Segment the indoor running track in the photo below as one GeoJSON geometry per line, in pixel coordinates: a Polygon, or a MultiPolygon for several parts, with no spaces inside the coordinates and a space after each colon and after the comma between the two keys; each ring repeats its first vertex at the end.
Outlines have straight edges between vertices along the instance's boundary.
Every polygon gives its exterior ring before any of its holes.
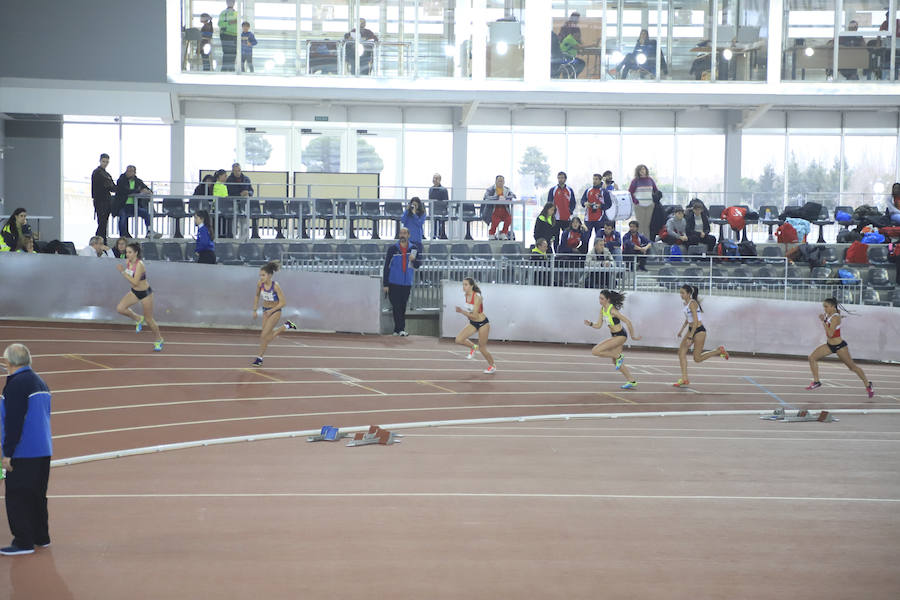
{"type": "MultiPolygon", "coordinates": [[[[0,598],[49,598],[302,597],[312,594],[412,597],[597,597],[672,598],[850,597],[900,597],[900,576],[893,567],[900,556],[900,414],[839,415],[839,423],[773,423],[748,415],[552,420],[405,429],[401,445],[353,449],[286,438],[194,448],[56,467],[51,474],[51,548],[0,562],[0,598]]],[[[835,360],[822,363],[823,389],[806,393],[809,371],[805,360],[743,357],[689,364],[692,386],[675,390],[679,367],[674,352],[626,351],[626,361],[641,383],[629,392],[608,360],[593,359],[587,346],[492,343],[498,373],[485,376],[482,359],[466,360],[464,348],[434,338],[292,333],[277,338],[260,370],[248,367],[257,346],[257,332],[165,329],[166,351],[152,353],[152,336],[123,326],[0,322],[1,343],[23,342],[33,351],[34,367],[53,390],[54,460],[200,440],[318,429],[323,423],[342,427],[542,415],[687,411],[771,410],[777,407],[890,411],[900,409],[900,370],[890,365],[863,364],[877,391],[869,400],[860,382],[835,360]]]]}

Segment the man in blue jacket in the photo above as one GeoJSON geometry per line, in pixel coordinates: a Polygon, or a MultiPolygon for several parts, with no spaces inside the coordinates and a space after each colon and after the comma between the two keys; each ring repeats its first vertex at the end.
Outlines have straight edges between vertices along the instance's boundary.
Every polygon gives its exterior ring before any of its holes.
{"type": "Polygon", "coordinates": [[[405,329],[405,313],[414,280],[414,270],[420,266],[417,259],[418,249],[409,243],[409,230],[404,227],[400,229],[399,241],[388,248],[383,274],[383,280],[384,292],[388,297],[392,306],[394,323],[394,336],[407,336],[408,334],[405,329]]]}
{"type": "Polygon", "coordinates": [[[50,545],[47,504],[47,493],[52,445],[50,423],[51,395],[46,384],[31,368],[31,354],[23,344],[11,344],[3,353],[9,374],[0,399],[0,418],[2,422],[2,467],[6,470],[5,499],[7,516],[13,539],[11,545],[0,549],[2,555],[32,554],[35,546],[46,547],[50,545]]]}

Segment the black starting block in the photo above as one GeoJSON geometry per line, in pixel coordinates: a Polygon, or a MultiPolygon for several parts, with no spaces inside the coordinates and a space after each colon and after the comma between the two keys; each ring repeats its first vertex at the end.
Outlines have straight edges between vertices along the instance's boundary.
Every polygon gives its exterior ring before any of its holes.
{"type": "Polygon", "coordinates": [[[789,422],[835,422],[839,420],[835,418],[827,411],[811,412],[805,409],[798,410],[795,414],[789,414],[783,407],[779,407],[774,410],[773,414],[760,417],[761,419],[766,420],[789,422]]]}
{"type": "Polygon", "coordinates": [[[330,441],[336,441],[351,436],[347,433],[341,433],[337,427],[329,426],[322,426],[320,434],[307,437],[307,442],[330,441]]]}
{"type": "Polygon", "coordinates": [[[346,444],[347,447],[352,447],[370,445],[390,445],[400,442],[403,436],[383,429],[373,424],[366,433],[358,432],[354,435],[353,439],[346,444]]]}

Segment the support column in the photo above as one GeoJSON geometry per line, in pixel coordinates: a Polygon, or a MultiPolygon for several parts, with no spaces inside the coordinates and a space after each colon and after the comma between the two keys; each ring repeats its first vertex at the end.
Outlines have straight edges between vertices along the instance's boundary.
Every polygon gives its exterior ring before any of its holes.
{"type": "MultiPolygon", "coordinates": [[[[30,215],[52,217],[39,223],[40,239],[45,240],[60,239],[63,228],[62,218],[64,213],[62,190],[63,171],[62,154],[62,121],[36,121],[8,120],[5,127],[6,145],[12,147],[4,152],[5,188],[5,210],[11,211],[20,206],[24,207],[30,215]]],[[[88,212],[92,211],[92,205],[88,201],[84,207],[88,212]]],[[[37,231],[37,223],[34,219],[31,226],[37,231]]],[[[76,243],[84,241],[79,239],[76,243]]]]}
{"type": "MultiPolygon", "coordinates": [[[[450,199],[456,201],[462,201],[466,199],[467,175],[467,127],[461,124],[462,109],[454,109],[453,121],[452,152],[452,180],[450,192],[450,199]]],[[[465,234],[465,225],[458,219],[449,221],[448,236],[451,240],[461,240],[465,234]]],[[[461,205],[451,205],[452,215],[461,215],[462,209],[461,205]]]]}
{"type": "Polygon", "coordinates": [[[550,35],[552,27],[552,19],[551,4],[545,0],[526,0],[525,8],[524,39],[524,81],[529,82],[546,82],[549,78],[551,66],[550,55],[550,35]]]}
{"type": "Polygon", "coordinates": [[[784,0],[769,0],[768,30],[767,69],[767,83],[771,85],[781,83],[781,77],[784,34],[784,0]]]}
{"type": "Polygon", "coordinates": [[[742,114],[740,110],[729,111],[726,120],[725,160],[724,171],[724,189],[725,195],[724,202],[726,206],[737,204],[737,197],[730,196],[740,191],[742,136],[742,130],[740,126],[742,119],[742,114]]]}
{"type": "Polygon", "coordinates": [[[171,194],[190,194],[193,190],[193,186],[183,183],[190,179],[198,178],[198,174],[185,174],[185,125],[183,120],[179,120],[172,123],[170,130],[170,155],[171,159],[170,168],[171,194]]]}

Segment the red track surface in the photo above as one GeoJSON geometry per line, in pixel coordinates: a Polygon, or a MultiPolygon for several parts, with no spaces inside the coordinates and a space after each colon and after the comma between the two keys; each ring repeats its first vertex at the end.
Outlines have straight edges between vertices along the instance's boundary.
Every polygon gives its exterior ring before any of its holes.
{"type": "MultiPolygon", "coordinates": [[[[164,453],[57,468],[51,473],[51,530],[55,547],[36,556],[0,561],[0,597],[91,598],[241,597],[263,590],[271,597],[296,598],[310,594],[462,597],[593,597],[603,588],[609,597],[846,597],[828,592],[865,589],[864,582],[845,587],[790,549],[792,541],[832,567],[844,559],[821,548],[841,536],[862,535],[867,544],[844,548],[844,555],[868,562],[853,573],[878,580],[866,598],[900,598],[900,577],[894,571],[899,545],[897,448],[900,419],[852,417],[801,432],[751,417],[722,421],[716,435],[693,435],[721,417],[556,423],[545,430],[536,423],[413,433],[400,446],[349,450],[339,445],[277,440],[164,453]],[[701,565],[730,550],[721,544],[731,535],[747,540],[755,562],[725,568],[726,582],[701,565]],[[675,497],[729,497],[680,504],[675,497]],[[818,465],[827,476],[821,482],[809,471],[818,465]],[[859,498],[847,505],[818,498],[859,498]],[[581,435],[580,430],[600,427],[608,433],[581,435]],[[365,496],[371,492],[400,492],[397,497],[365,496]],[[783,586],[763,585],[775,572],[783,586]],[[835,434],[847,431],[843,454],[835,434]],[[479,501],[465,500],[469,492],[486,495],[479,501]],[[825,454],[804,442],[825,444],[825,454]],[[347,491],[347,497],[320,494],[347,491]]],[[[462,347],[429,338],[298,334],[279,337],[259,371],[248,368],[259,336],[252,332],[166,330],[166,351],[153,354],[150,334],[120,327],[0,322],[1,343],[24,342],[54,394],[54,458],[223,437],[344,426],[524,415],[699,410],[770,409],[782,402],[798,408],[900,408],[900,370],[890,365],[863,365],[878,394],[870,401],[859,381],[838,362],[823,363],[823,389],[804,392],[809,375],[805,360],[738,357],[689,365],[692,387],[673,390],[679,365],[673,352],[627,352],[627,363],[641,383],[636,391],[619,390],[622,379],[609,362],[593,358],[586,347],[530,344],[491,344],[499,372],[482,375],[483,360],[466,361],[462,347]]]]}

